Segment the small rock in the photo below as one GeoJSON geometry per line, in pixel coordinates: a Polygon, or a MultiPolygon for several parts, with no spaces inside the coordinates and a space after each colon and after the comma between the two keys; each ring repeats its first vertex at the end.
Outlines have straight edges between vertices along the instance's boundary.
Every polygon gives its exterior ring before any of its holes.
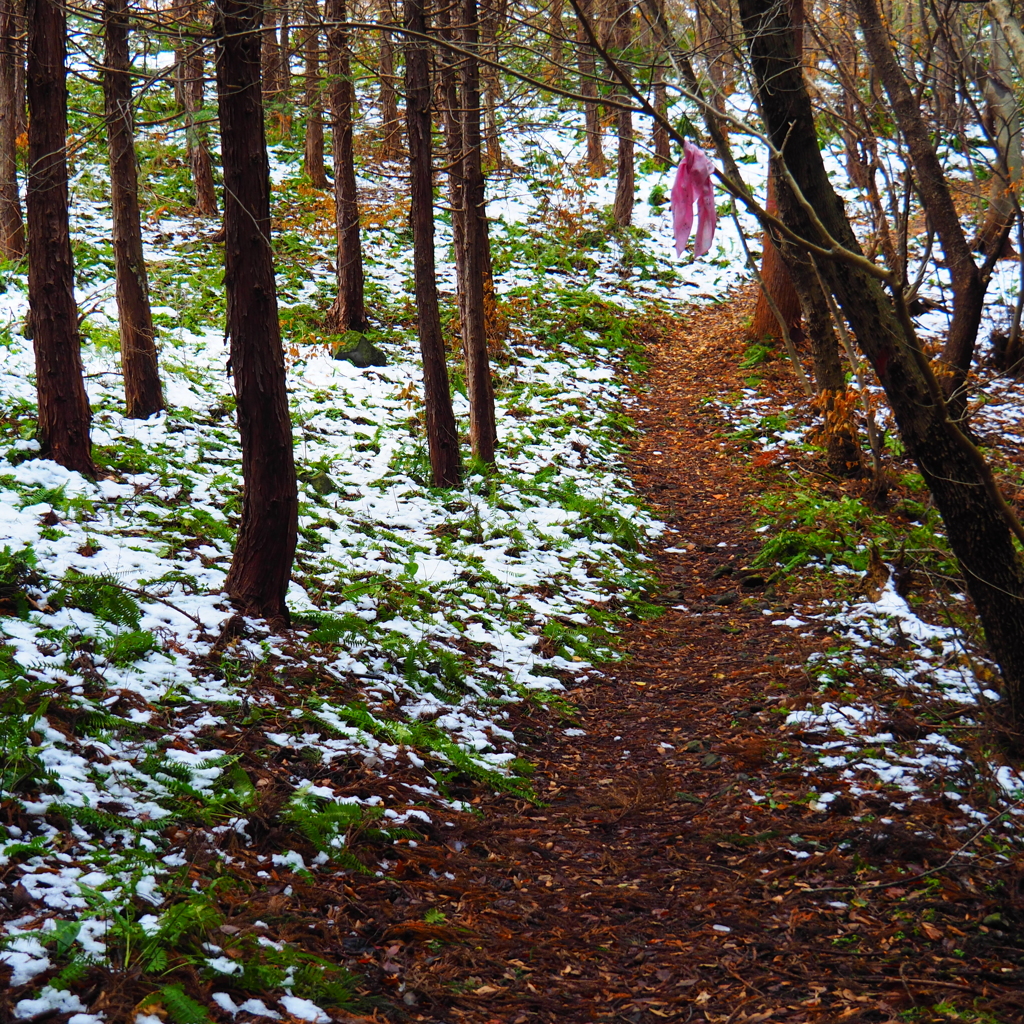
{"type": "Polygon", "coordinates": [[[358,368],[367,368],[371,366],[387,366],[387,358],[384,352],[373,344],[365,337],[361,337],[355,345],[334,353],[334,358],[339,360],[346,359],[358,368]]]}
{"type": "Polygon", "coordinates": [[[729,605],[735,602],[738,595],[736,590],[729,590],[713,598],[712,599],[712,603],[719,606],[729,605]]]}

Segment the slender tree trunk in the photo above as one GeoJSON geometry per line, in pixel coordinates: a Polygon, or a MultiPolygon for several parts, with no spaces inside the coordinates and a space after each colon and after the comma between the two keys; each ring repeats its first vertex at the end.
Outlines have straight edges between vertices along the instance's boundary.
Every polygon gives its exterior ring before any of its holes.
{"type": "Polygon", "coordinates": [[[126,0],[104,0],[105,64],[102,75],[108,138],[117,299],[122,363],[126,401],[126,413],[129,418],[144,419],[164,409],[148,290],[148,280],[143,251],[138,194],[137,166],[134,145],[134,125],[128,42],[129,28],[126,0]]]}
{"type": "Polygon", "coordinates": [[[324,163],[324,144],[322,95],[319,77],[320,42],[320,10],[318,0],[305,0],[305,10],[306,26],[303,45],[304,62],[306,121],[304,148],[304,171],[315,188],[326,190],[329,186],[324,163]]]}
{"type": "MultiPolygon", "coordinates": [[[[598,91],[596,60],[583,25],[579,24],[577,30],[577,47],[580,76],[580,92],[585,98],[584,107],[585,130],[587,145],[587,161],[591,176],[596,177],[602,176],[606,170],[599,109],[597,101],[598,91]]],[[[580,0],[579,10],[582,16],[593,23],[593,0],[580,0]]]]}
{"type": "Polygon", "coordinates": [[[476,0],[462,0],[463,46],[471,54],[463,59],[461,77],[465,186],[463,195],[465,240],[461,284],[463,341],[470,412],[470,437],[474,458],[485,464],[493,464],[495,456],[496,430],[493,388],[488,355],[485,303],[486,283],[490,266],[489,232],[486,214],[485,181],[482,169],[481,106],[479,71],[476,55],[479,44],[479,18],[476,0]]]}
{"type": "Polygon", "coordinates": [[[28,21],[27,64],[27,93],[30,115],[28,146],[28,175],[26,195],[29,262],[29,300],[34,336],[38,405],[38,436],[42,456],[88,476],[95,476],[90,439],[90,410],[84,385],[68,215],[66,47],[66,18],[63,6],[53,0],[30,0],[25,8],[28,21]]]}
{"type": "Polygon", "coordinates": [[[549,51],[550,69],[548,73],[549,80],[554,83],[559,82],[562,76],[562,66],[564,59],[564,33],[563,24],[564,0],[551,0],[549,15],[549,51]]]}
{"type": "Polygon", "coordinates": [[[427,31],[423,0],[404,0],[404,25],[411,34],[405,44],[406,117],[410,162],[410,191],[414,252],[415,295],[418,317],[418,329],[423,365],[426,430],[434,486],[457,487],[461,479],[458,434],[452,407],[439,312],[435,273],[431,138],[431,93],[428,46],[423,39],[427,31]]]}
{"type": "MultiPolygon", "coordinates": [[[[437,91],[444,132],[448,182],[453,234],[453,246],[457,271],[460,315],[460,330],[464,330],[464,320],[462,275],[465,264],[465,166],[466,158],[458,74],[458,65],[462,58],[450,48],[439,48],[436,58],[438,80],[437,91]]],[[[437,32],[442,41],[454,45],[463,42],[457,37],[458,7],[453,3],[446,3],[437,11],[437,32]]]]}
{"type": "Polygon", "coordinates": [[[215,34],[218,43],[217,79],[225,187],[225,280],[231,367],[235,382],[244,486],[241,522],[235,552],[224,587],[241,612],[280,623],[289,621],[286,600],[297,537],[297,489],[270,236],[270,187],[260,75],[261,68],[260,35],[262,4],[259,0],[219,0],[215,13],[215,34]]]}
{"type": "Polygon", "coordinates": [[[26,59],[27,47],[27,0],[13,0],[16,23],[18,31],[14,39],[15,63],[15,88],[15,137],[19,138],[27,133],[28,124],[27,109],[26,59]]]}
{"type": "MultiPolygon", "coordinates": [[[[382,29],[380,43],[380,103],[383,137],[381,158],[386,161],[398,160],[401,155],[402,142],[401,123],[397,99],[397,86],[398,80],[395,75],[394,64],[395,49],[391,33],[382,29]]],[[[391,24],[394,17],[391,0],[381,0],[379,16],[382,24],[391,24]]]]}
{"type": "Polygon", "coordinates": [[[895,58],[875,0],[852,0],[864,34],[865,46],[884,87],[910,154],[923,204],[939,238],[950,274],[954,299],[953,314],[940,360],[943,364],[944,388],[947,396],[955,396],[958,414],[965,404],[961,389],[971,365],[984,303],[985,285],[973,258],[942,169],[931,140],[931,134],[921,115],[920,106],[895,58]]]}
{"type": "MultiPolygon", "coordinates": [[[[207,130],[202,122],[205,102],[204,91],[204,53],[201,45],[196,39],[186,40],[183,50],[183,58],[179,66],[182,77],[182,89],[185,118],[187,153],[196,194],[196,207],[200,216],[207,217],[219,216],[207,130]]],[[[188,15],[189,26],[199,34],[205,26],[202,0],[190,0],[188,15]]]]}
{"type": "Polygon", "coordinates": [[[0,255],[7,259],[19,259],[25,255],[25,238],[17,176],[17,106],[16,71],[21,55],[17,40],[23,27],[18,20],[15,0],[0,0],[0,255]]]}
{"type": "MultiPolygon", "coordinates": [[[[1001,668],[1009,713],[1018,727],[1024,723],[1024,567],[1015,548],[1006,504],[982,456],[949,417],[943,396],[920,352],[908,319],[901,320],[876,278],[858,264],[840,259],[820,261],[827,286],[833,291],[886,392],[905,447],[918,466],[940,510],[952,549],[956,554],[994,656],[1001,668]]],[[[826,172],[818,147],[805,144],[817,135],[802,70],[792,45],[793,26],[785,9],[769,0],[738,0],[750,52],[762,114],[770,137],[782,152],[794,180],[829,235],[850,252],[860,254],[859,245],[826,172]]],[[[780,190],[780,209],[786,224],[803,236],[824,243],[806,211],[786,186],[780,190]]]]}
{"type": "Polygon", "coordinates": [[[278,100],[282,88],[281,73],[281,55],[277,32],[277,26],[279,14],[278,0],[264,0],[264,24],[262,34],[261,59],[262,71],[262,87],[265,107],[278,100]]]}
{"type": "Polygon", "coordinates": [[[497,37],[500,23],[503,19],[503,0],[484,0],[481,9],[480,29],[483,54],[487,61],[483,71],[484,97],[484,130],[487,154],[487,163],[493,170],[502,167],[502,156],[497,118],[497,109],[502,97],[502,83],[497,67],[499,60],[497,37]]]}
{"type": "Polygon", "coordinates": [[[982,82],[997,151],[989,189],[989,206],[985,220],[973,242],[973,248],[984,253],[992,251],[996,247],[1005,250],[1007,246],[1006,228],[1012,223],[1016,213],[1015,195],[1019,195],[1022,177],[1020,110],[1012,89],[1012,74],[1006,40],[998,23],[991,25],[991,53],[989,66],[982,82]]]}
{"type": "Polygon", "coordinates": [[[289,0],[280,0],[280,20],[278,34],[279,39],[280,69],[280,86],[285,99],[290,97],[292,80],[291,67],[291,32],[289,0]]]}
{"type": "Polygon", "coordinates": [[[328,327],[335,332],[357,331],[363,332],[369,329],[364,300],[364,276],[354,160],[352,110],[355,97],[352,75],[345,0],[327,0],[328,42],[333,163],[336,212],[338,296],[327,317],[328,327]]]}
{"type": "MultiPolygon", "coordinates": [[[[660,122],[656,121],[653,128],[653,146],[655,159],[662,169],[668,169],[671,165],[671,151],[670,140],[668,132],[660,122]]],[[[667,117],[667,94],[665,76],[666,68],[664,64],[660,63],[656,66],[654,73],[654,108],[663,117],[667,117]]]]}
{"type": "MultiPolygon", "coordinates": [[[[634,147],[632,112],[625,104],[616,111],[617,131],[617,180],[613,211],[614,222],[621,228],[632,224],[635,186],[634,147]]],[[[615,7],[615,22],[613,34],[614,48],[621,68],[627,72],[626,52],[630,44],[632,5],[628,0],[620,0],[615,7]]],[[[631,96],[621,85],[617,92],[621,99],[628,102],[631,96]]]]}

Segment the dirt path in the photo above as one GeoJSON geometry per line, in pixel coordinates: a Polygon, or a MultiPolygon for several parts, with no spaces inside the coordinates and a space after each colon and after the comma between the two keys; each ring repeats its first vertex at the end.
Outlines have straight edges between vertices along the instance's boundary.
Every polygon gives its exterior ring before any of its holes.
{"type": "MultiPolygon", "coordinates": [[[[387,878],[359,885],[359,905],[366,914],[349,946],[413,1020],[473,1024],[561,1021],[885,1021],[948,997],[997,1011],[995,1018],[923,1016],[921,1020],[1024,1020],[1012,958],[993,949],[987,961],[955,959],[943,929],[910,929],[905,914],[908,898],[984,915],[992,898],[943,873],[934,874],[925,889],[817,890],[848,884],[877,839],[854,818],[810,810],[800,748],[778,712],[810,685],[801,668],[815,642],[769,624],[787,599],[742,571],[759,547],[747,505],[759,481],[722,437],[721,421],[701,401],[742,387],[739,304],[695,312],[676,336],[655,346],[634,457],[634,476],[671,530],[658,561],[665,615],[630,627],[623,639],[631,657],[605,680],[571,691],[585,735],[568,735],[547,716],[519,722],[515,731],[539,766],[535,784],[549,805],[538,809],[506,798],[487,798],[481,819],[466,815],[453,827],[406,851],[387,878]],[[816,844],[794,859],[792,833],[816,844]],[[775,796],[755,803],[749,791],[775,796]]],[[[782,367],[774,371],[778,388],[792,387],[782,367]]]]}

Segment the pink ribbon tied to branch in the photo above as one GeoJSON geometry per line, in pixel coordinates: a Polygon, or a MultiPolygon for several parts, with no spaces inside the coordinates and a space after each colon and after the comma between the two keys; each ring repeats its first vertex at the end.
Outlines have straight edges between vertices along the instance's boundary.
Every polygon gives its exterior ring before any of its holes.
{"type": "Polygon", "coordinates": [[[671,202],[676,254],[681,256],[689,239],[693,221],[693,206],[696,201],[698,221],[693,250],[695,256],[701,256],[709,251],[714,236],[717,218],[711,175],[714,169],[711,162],[702,150],[686,140],[683,158],[679,165],[675,181],[671,191],[671,202]]]}

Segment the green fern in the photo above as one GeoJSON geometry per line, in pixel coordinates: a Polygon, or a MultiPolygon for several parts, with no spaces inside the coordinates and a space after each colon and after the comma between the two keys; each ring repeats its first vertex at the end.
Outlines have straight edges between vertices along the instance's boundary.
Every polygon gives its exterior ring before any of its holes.
{"type": "Polygon", "coordinates": [[[50,595],[49,602],[55,608],[66,606],[92,613],[99,619],[112,624],[137,630],[141,617],[141,609],[137,603],[114,576],[107,574],[92,576],[82,574],[74,570],[69,570],[57,590],[50,595]]]}
{"type": "Polygon", "coordinates": [[[176,1024],[211,1024],[211,1020],[204,1007],[187,995],[179,985],[166,985],[156,994],[166,1009],[171,1020],[176,1024]]]}

